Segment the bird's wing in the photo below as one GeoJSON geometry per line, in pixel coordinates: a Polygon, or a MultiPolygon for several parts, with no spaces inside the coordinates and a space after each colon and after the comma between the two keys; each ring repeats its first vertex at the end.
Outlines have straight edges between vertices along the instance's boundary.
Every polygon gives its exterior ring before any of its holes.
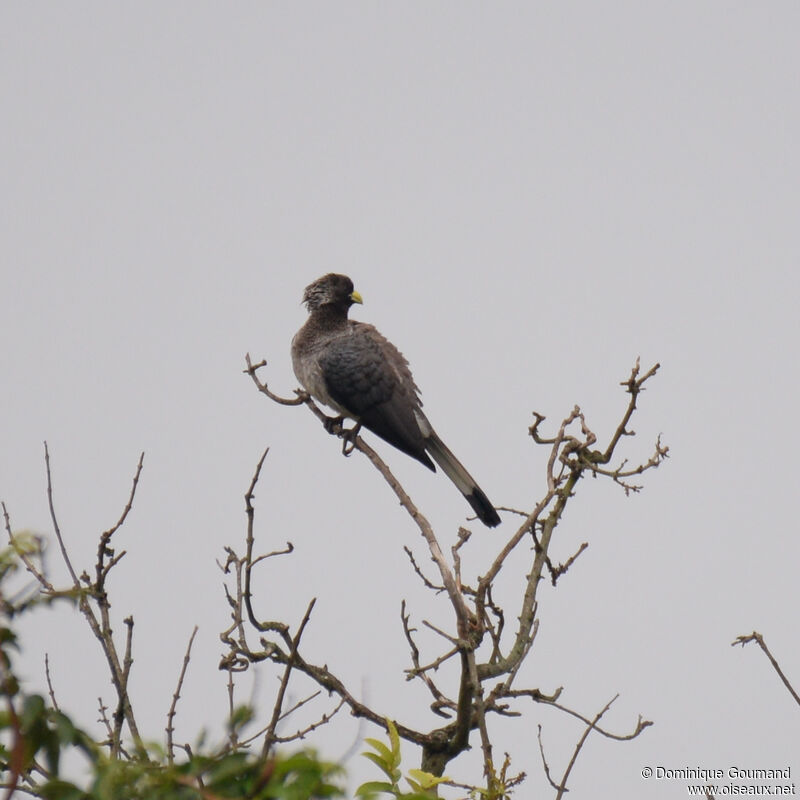
{"type": "Polygon", "coordinates": [[[425,453],[425,438],[416,419],[421,405],[407,362],[400,352],[371,325],[351,321],[346,330],[329,340],[319,355],[319,362],[329,395],[342,408],[363,425],[394,446],[433,469],[433,464],[425,453]]]}

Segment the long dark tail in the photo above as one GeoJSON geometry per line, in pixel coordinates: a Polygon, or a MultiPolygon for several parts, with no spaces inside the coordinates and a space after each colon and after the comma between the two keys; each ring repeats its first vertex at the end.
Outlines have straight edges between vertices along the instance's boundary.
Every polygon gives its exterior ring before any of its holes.
{"type": "Polygon", "coordinates": [[[425,441],[426,450],[463,495],[475,512],[480,520],[488,527],[496,527],[501,521],[499,515],[486,495],[451,451],[441,440],[436,433],[432,431],[425,441]]]}

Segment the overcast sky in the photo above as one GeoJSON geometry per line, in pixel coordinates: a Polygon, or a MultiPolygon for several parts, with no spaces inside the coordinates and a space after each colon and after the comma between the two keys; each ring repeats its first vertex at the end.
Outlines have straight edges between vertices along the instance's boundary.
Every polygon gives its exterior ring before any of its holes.
{"type": "MultiPolygon", "coordinates": [[[[257,498],[258,541],[266,551],[292,540],[295,554],[261,568],[254,591],[262,615],[297,624],[311,596],[319,599],[303,645],[382,712],[410,725],[434,727],[425,690],[403,680],[409,658],[399,621],[400,600],[407,597],[415,620],[447,618],[445,601],[425,594],[404,557],[404,544],[424,559],[423,542],[381,479],[358,453],[347,460],[306,409],[271,405],[242,373],[245,353],[270,361],[264,377],[285,396],[295,388],[288,343],[304,319],[302,288],[328,270],[348,273],[365,300],[353,315],[376,325],[408,356],[432,423],[497,504],[530,509],[543,491],[545,454],[526,435],[535,409],[555,424],[578,403],[603,442],[627,402],[620,385],[637,357],[664,365],[644,395],[626,455],[645,460],[660,432],[672,456],[631,499],[601,480],[581,485],[553,542],[552,558],[563,561],[585,540],[590,546],[555,590],[542,585],[537,643],[519,682],[549,692],[563,685],[562,701],[590,717],[620,693],[604,723],[618,733],[629,732],[640,714],[656,723],[631,744],[590,738],[572,775],[571,798],[685,797],[685,781],[642,780],[643,767],[786,768],[800,779],[800,713],[759,650],[729,647],[736,635],[759,629],[799,688],[798,602],[798,259],[800,255],[800,6],[793,2],[423,3],[6,3],[0,6],[1,332],[0,493],[16,526],[52,535],[46,505],[42,440],[50,444],[58,516],[77,567],[91,568],[98,535],[119,517],[141,450],[146,463],[132,514],[117,539],[128,554],[112,576],[113,611],[136,618],[133,693],[145,737],[163,740],[165,717],[192,626],[200,628],[179,711],[177,738],[193,741],[201,726],[218,736],[226,710],[224,676],[216,670],[228,616],[217,559],[244,544],[244,493],[263,447],[271,446],[257,498]]],[[[22,627],[26,685],[42,690],[46,650],[60,704],[96,731],[97,693],[112,698],[100,650],[75,614],[43,610],[22,627]]],[[[552,709],[524,707],[521,719],[491,721],[497,743],[529,777],[519,797],[547,796],[535,739],[540,723],[553,770],[563,770],[582,729],[552,709]]],[[[378,447],[449,546],[469,510],[448,481],[380,443],[378,447]]],[[[344,717],[312,741],[329,758],[339,758],[359,731],[344,717]]],[[[474,525],[473,575],[514,529],[510,521],[492,533],[474,525]]],[[[276,683],[266,670],[258,681],[243,677],[239,698],[267,702],[276,683]]],[[[451,763],[448,774],[478,781],[481,767],[475,753],[451,763]]],[[[377,776],[358,756],[348,765],[357,778],[377,776]]],[[[54,580],[67,581],[53,549],[49,561],[54,580]]]]}

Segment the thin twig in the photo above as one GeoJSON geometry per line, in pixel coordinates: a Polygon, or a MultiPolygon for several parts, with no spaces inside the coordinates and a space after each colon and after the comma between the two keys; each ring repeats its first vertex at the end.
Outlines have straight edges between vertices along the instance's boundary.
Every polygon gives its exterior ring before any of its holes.
{"type": "Polygon", "coordinates": [[[60,711],[55,695],[51,679],[49,664],[49,657],[48,653],[45,653],[45,666],[46,680],[48,688],[48,693],[53,706],[56,711],[60,711]]]}
{"type": "MultiPolygon", "coordinates": [[[[503,691],[499,696],[509,698],[527,697],[538,703],[549,705],[579,720],[587,725],[593,725],[592,721],[581,714],[557,702],[563,689],[559,688],[553,695],[546,695],[537,689],[513,690],[503,691]]],[[[606,738],[618,741],[629,741],[637,737],[648,727],[653,725],[653,721],[645,720],[640,716],[633,732],[629,734],[615,734],[600,727],[595,724],[593,729],[598,733],[606,738]]]]}
{"type": "Polygon", "coordinates": [[[73,580],[73,584],[77,589],[80,585],[77,575],[73,567],[65,546],[54,508],[52,480],[49,451],[46,440],[44,443],[47,481],[47,493],[48,503],[51,519],[56,537],[62,554],[63,559],[73,580]]]}
{"type": "Polygon", "coordinates": [[[310,618],[311,613],[316,602],[316,598],[312,598],[303,617],[295,636],[292,638],[291,647],[273,709],[272,717],[265,736],[262,754],[265,758],[269,753],[275,740],[275,732],[279,719],[280,721],[284,697],[288,686],[290,675],[296,661],[299,644],[304,630],[310,618]]]}
{"type": "Polygon", "coordinates": [[[782,670],[779,664],[767,646],[762,635],[754,631],[752,634],[739,636],[735,641],[731,643],[731,646],[741,645],[742,647],[746,644],[752,641],[756,642],[765,654],[776,672],[796,703],[800,704],[800,697],[782,670]]]}
{"type": "MultiPolygon", "coordinates": [[[[2,507],[5,527],[10,544],[14,549],[25,566],[28,572],[32,575],[48,594],[55,594],[55,590],[53,586],[46,578],[44,574],[44,570],[37,567],[24,547],[19,542],[12,532],[10,517],[4,502],[3,501],[0,505],[2,507]]],[[[43,558],[43,544],[37,536],[37,549],[35,554],[43,558]]]]}
{"type": "MultiPolygon", "coordinates": [[[[341,698],[339,702],[331,712],[322,714],[319,719],[287,736],[274,736],[274,744],[284,744],[304,739],[307,735],[323,725],[327,724],[345,705],[345,699],[341,698]]],[[[293,711],[294,707],[281,715],[281,720],[293,711]]],[[[315,696],[320,693],[315,693],[315,696]]]]}
{"type": "Polygon", "coordinates": [[[418,677],[424,682],[434,699],[432,706],[433,711],[443,717],[450,719],[450,715],[444,712],[442,708],[454,709],[456,704],[445,696],[434,683],[428,672],[435,669],[458,652],[458,648],[454,647],[434,662],[424,667],[420,666],[419,655],[419,650],[413,638],[413,633],[417,629],[410,627],[410,617],[406,612],[406,604],[404,599],[401,603],[401,619],[405,636],[411,651],[413,668],[405,671],[408,680],[418,677]]]}
{"type": "Polygon", "coordinates": [[[566,791],[566,785],[569,775],[575,764],[579,754],[586,740],[593,729],[595,729],[597,723],[612,705],[619,695],[615,695],[594,718],[588,725],[586,729],[576,745],[575,749],[562,777],[561,781],[559,785],[556,800],[560,800],[566,791]]]}
{"type": "Polygon", "coordinates": [[[459,639],[450,635],[444,631],[427,620],[422,620],[423,624],[427,627],[435,632],[452,644],[458,648],[459,643],[459,639]]]}
{"type": "Polygon", "coordinates": [[[636,408],[638,396],[643,389],[645,382],[655,375],[661,365],[657,363],[646,372],[643,376],[639,378],[640,366],[640,360],[638,357],[628,379],[619,385],[625,386],[631,396],[628,407],[608,446],[602,457],[597,463],[609,463],[620,439],[625,435],[630,435],[627,426],[636,408]]]}
{"type": "MultiPolygon", "coordinates": [[[[128,616],[123,621],[126,627],[126,641],[125,652],[119,682],[117,686],[118,696],[118,705],[114,715],[114,730],[112,742],[112,759],[119,756],[122,740],[121,736],[123,723],[128,717],[128,710],[130,706],[130,701],[127,690],[129,675],[133,663],[132,650],[132,643],[134,622],[132,617],[128,616]]],[[[109,640],[110,638],[110,626],[109,628],[109,640]]]]}
{"type": "Polygon", "coordinates": [[[549,558],[547,560],[547,565],[550,572],[552,585],[555,586],[559,578],[569,570],[569,569],[576,560],[589,546],[587,542],[583,542],[577,551],[567,559],[567,561],[556,566],[553,565],[549,558]]]}
{"type": "Polygon", "coordinates": [[[127,502],[117,522],[109,529],[102,534],[101,538],[101,542],[107,544],[116,531],[121,528],[132,508],[133,503],[141,474],[143,469],[144,452],[142,452],[139,458],[127,502]]]}
{"type": "Polygon", "coordinates": [[[487,782],[487,787],[491,793],[497,791],[497,778],[493,764],[493,748],[486,721],[486,708],[483,695],[483,686],[478,674],[474,650],[467,650],[466,657],[468,678],[471,684],[473,693],[473,703],[475,718],[479,733],[483,758],[483,769],[487,782]]]}
{"type": "Polygon", "coordinates": [[[554,782],[551,776],[549,765],[544,752],[544,748],[542,738],[542,725],[538,723],[538,731],[537,736],[542,763],[546,778],[552,788],[558,791],[560,786],[554,782]]]}
{"type": "Polygon", "coordinates": [[[174,749],[173,745],[174,721],[177,705],[187,669],[190,661],[192,645],[199,628],[195,625],[191,634],[184,656],[183,661],[175,691],[173,695],[167,717],[167,751],[168,761],[171,766],[174,762],[174,749]]]}
{"type": "Polygon", "coordinates": [[[288,628],[284,623],[276,622],[261,622],[256,619],[252,607],[251,574],[253,566],[264,559],[293,552],[293,546],[291,542],[287,542],[286,548],[253,558],[254,541],[254,507],[252,502],[255,496],[254,491],[260,477],[262,467],[269,452],[269,448],[266,448],[258,462],[249,487],[245,495],[247,521],[246,555],[243,560],[244,566],[244,592],[243,597],[249,620],[253,627],[260,632],[275,631],[280,633],[287,645],[291,646],[291,640],[288,635],[288,628]]]}
{"type": "Polygon", "coordinates": [[[98,709],[100,714],[99,721],[102,723],[106,730],[108,744],[110,745],[113,739],[113,732],[112,727],[107,715],[108,708],[104,703],[102,697],[98,697],[98,709]]]}
{"type": "MultiPolygon", "coordinates": [[[[116,757],[122,753],[121,740],[121,729],[123,722],[127,722],[132,737],[138,749],[144,751],[127,689],[128,677],[132,663],[131,646],[133,621],[130,617],[125,620],[128,629],[125,658],[121,664],[114,640],[109,612],[110,604],[104,585],[109,569],[119,562],[122,554],[105,563],[105,557],[113,554],[108,546],[111,536],[124,522],[131,508],[142,469],[144,453],[141,453],[127,502],[118,522],[101,536],[101,543],[98,549],[98,559],[95,568],[97,579],[93,585],[85,572],[83,578],[89,589],[80,591],[79,607],[95,636],[100,643],[110,669],[112,682],[117,693],[117,709],[114,715],[115,728],[111,738],[112,756],[116,757]],[[100,614],[99,620],[89,602],[90,595],[96,601],[100,614]]],[[[80,589],[80,583],[67,551],[54,507],[52,478],[48,445],[45,441],[45,455],[48,505],[53,526],[63,559],[72,578],[74,587],[80,589]]]]}
{"type": "Polygon", "coordinates": [[[445,591],[445,586],[433,584],[424,574],[416,561],[412,551],[408,546],[404,545],[404,549],[411,563],[412,567],[425,586],[435,592],[438,593],[445,591]]]}
{"type": "Polygon", "coordinates": [[[267,365],[267,360],[262,360],[256,364],[252,364],[249,353],[245,357],[247,367],[243,372],[249,375],[259,390],[275,402],[284,405],[301,405],[306,401],[301,395],[294,398],[285,398],[272,393],[269,389],[266,383],[261,382],[256,374],[258,370],[267,365]]]}
{"type": "Polygon", "coordinates": [[[311,694],[294,703],[294,704],[280,714],[278,722],[280,722],[287,718],[298,709],[320,696],[322,690],[316,690],[311,694]]]}

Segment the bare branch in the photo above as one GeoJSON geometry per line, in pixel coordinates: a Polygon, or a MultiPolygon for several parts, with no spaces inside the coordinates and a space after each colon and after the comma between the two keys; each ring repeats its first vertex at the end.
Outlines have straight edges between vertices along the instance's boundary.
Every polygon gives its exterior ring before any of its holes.
{"type": "Polygon", "coordinates": [[[187,669],[190,661],[192,646],[196,635],[198,631],[198,627],[195,624],[184,655],[182,666],[175,691],[173,695],[167,717],[167,753],[168,761],[171,766],[174,762],[174,749],[173,745],[174,721],[177,705],[187,669]]]}
{"type": "Polygon", "coordinates": [[[110,721],[107,715],[108,708],[104,703],[102,697],[98,697],[98,708],[100,715],[98,721],[101,722],[106,730],[107,738],[107,743],[110,745],[113,738],[113,733],[110,721]]]}
{"type": "Polygon", "coordinates": [[[48,653],[45,653],[45,670],[49,696],[54,709],[58,711],[60,710],[55,695],[51,679],[49,664],[49,657],[48,653]]]}
{"type": "MultiPolygon", "coordinates": [[[[304,739],[307,735],[323,725],[328,723],[345,705],[345,701],[342,697],[339,702],[330,713],[322,714],[320,718],[301,729],[288,736],[275,736],[273,741],[277,744],[283,744],[304,739]]],[[[308,700],[304,700],[294,706],[282,715],[282,719],[308,700]]],[[[312,697],[316,697],[320,692],[316,692],[312,697]]]]}
{"type": "Polygon", "coordinates": [[[291,706],[280,714],[278,722],[280,722],[289,717],[294,712],[314,699],[321,695],[321,690],[316,690],[311,694],[296,702],[291,706]]]}
{"type": "MultiPolygon", "coordinates": [[[[232,721],[235,709],[234,702],[234,692],[235,686],[233,677],[235,670],[230,666],[227,670],[228,674],[227,688],[228,702],[228,719],[232,721]]],[[[238,746],[237,731],[235,725],[229,725],[229,744],[233,750],[238,746]]]]}
{"type": "Polygon", "coordinates": [[[357,449],[366,455],[395,493],[401,504],[407,511],[419,528],[428,545],[433,559],[439,569],[444,586],[457,613],[460,625],[466,631],[470,623],[470,613],[458,589],[453,575],[444,557],[428,520],[423,516],[399,482],[376,452],[357,435],[359,426],[352,430],[347,430],[339,423],[326,416],[307,393],[298,391],[297,401],[291,401],[274,395],[266,389],[266,385],[257,379],[255,371],[267,362],[252,365],[248,354],[246,358],[247,368],[245,372],[250,375],[260,390],[276,402],[295,405],[305,403],[309,408],[323,423],[328,432],[346,438],[351,450],[357,449]]]}
{"type": "Polygon", "coordinates": [[[423,620],[423,624],[427,627],[452,644],[456,646],[458,650],[459,642],[458,638],[452,636],[447,633],[431,623],[427,620],[423,620]]]}
{"type": "MultiPolygon", "coordinates": [[[[53,586],[46,578],[43,570],[38,568],[24,546],[22,547],[12,531],[10,517],[4,502],[0,504],[3,511],[5,527],[10,545],[12,546],[27,570],[37,581],[42,587],[47,594],[54,595],[56,591],[53,586]]],[[[43,552],[43,543],[37,536],[37,550],[35,554],[41,556],[43,552]]]]}
{"type": "Polygon", "coordinates": [[[251,573],[253,566],[260,561],[274,556],[288,554],[293,551],[293,545],[288,541],[285,549],[253,558],[254,536],[253,524],[254,520],[254,507],[252,503],[255,496],[254,491],[260,475],[266,457],[270,448],[266,448],[258,462],[248,490],[245,494],[247,521],[246,555],[244,561],[244,600],[250,622],[259,632],[278,631],[283,637],[287,645],[291,646],[291,641],[288,636],[288,629],[285,624],[278,622],[259,622],[254,615],[252,606],[251,573]]]}
{"type": "Polygon", "coordinates": [[[547,560],[548,569],[551,575],[551,581],[553,586],[555,586],[559,578],[568,571],[568,570],[576,560],[589,546],[587,542],[583,542],[575,553],[567,559],[567,561],[554,567],[549,558],[547,560]]]}
{"type": "MultiPolygon", "coordinates": [[[[260,623],[250,611],[248,615],[250,623],[261,633],[277,633],[283,644],[265,638],[261,639],[262,650],[254,650],[247,644],[243,621],[246,610],[245,592],[251,593],[250,587],[245,588],[245,577],[254,560],[252,554],[254,547],[254,491],[266,453],[261,457],[246,495],[247,529],[247,554],[240,558],[230,548],[226,548],[227,560],[221,567],[226,574],[233,571],[235,578],[235,588],[232,593],[226,586],[226,596],[232,609],[232,624],[219,636],[229,649],[220,662],[220,668],[228,672],[229,705],[233,710],[233,673],[246,670],[250,665],[267,660],[285,667],[291,663],[291,668],[303,673],[329,693],[336,694],[349,708],[352,715],[368,720],[386,729],[385,715],[380,714],[359,701],[327,667],[315,665],[306,661],[292,644],[293,640],[288,634],[288,626],[282,623],[260,623]]],[[[398,733],[407,740],[422,745],[427,741],[426,735],[402,725],[398,725],[398,733]]],[[[234,736],[231,740],[231,747],[238,746],[234,736]]],[[[276,553],[291,552],[287,549],[276,553]]]]}
{"type": "Polygon", "coordinates": [[[73,567],[65,546],[54,508],[53,493],[49,451],[47,442],[44,442],[46,471],[47,479],[47,496],[51,519],[54,527],[54,531],[65,563],[72,578],[74,587],[79,588],[79,583],[77,575],[73,567]]]}
{"type": "Polygon", "coordinates": [[[355,447],[365,454],[382,475],[395,493],[401,504],[407,511],[417,525],[427,544],[432,558],[439,570],[443,585],[456,612],[459,626],[459,636],[465,636],[472,623],[472,616],[458,587],[454,576],[443,554],[437,539],[429,522],[420,512],[388,467],[372,448],[368,445],[358,436],[355,441],[355,447]]]}
{"type": "Polygon", "coordinates": [[[492,640],[492,652],[488,661],[491,663],[502,657],[501,652],[501,642],[502,636],[505,626],[505,614],[502,608],[494,602],[492,594],[492,585],[489,584],[486,591],[483,606],[484,611],[482,619],[482,624],[492,640]],[[494,616],[494,620],[490,619],[489,612],[494,616]]]}
{"type": "Polygon", "coordinates": [[[265,758],[269,754],[275,740],[275,732],[277,724],[281,716],[282,707],[291,672],[297,658],[298,649],[301,637],[310,618],[311,613],[316,602],[314,597],[309,603],[296,634],[292,639],[290,652],[287,660],[277,696],[274,704],[272,717],[265,736],[262,753],[265,758]]]}
{"type": "Polygon", "coordinates": [[[551,776],[549,765],[545,756],[542,738],[542,724],[537,725],[538,731],[537,736],[541,758],[544,772],[550,786],[557,791],[561,791],[559,785],[554,782],[551,776]]]}
{"type": "Polygon", "coordinates": [[[458,647],[453,647],[443,656],[432,663],[425,666],[420,665],[418,649],[412,635],[416,629],[410,627],[410,618],[406,611],[406,604],[404,599],[401,603],[401,618],[405,636],[411,650],[413,668],[406,670],[406,679],[411,680],[416,677],[420,678],[428,688],[434,700],[431,706],[435,713],[445,718],[450,718],[450,714],[446,713],[443,709],[453,710],[457,705],[446,697],[438,688],[430,676],[428,672],[435,669],[458,652],[458,647]]]}
{"type": "Polygon", "coordinates": [[[299,392],[297,397],[293,398],[285,398],[272,393],[269,389],[266,383],[261,382],[256,373],[258,370],[267,365],[267,360],[262,360],[256,364],[252,364],[249,353],[245,357],[247,366],[243,373],[250,375],[258,390],[275,402],[284,405],[300,405],[305,402],[305,398],[299,392]]]}
{"type": "MultiPolygon", "coordinates": [[[[629,425],[644,384],[658,371],[658,364],[642,375],[638,359],[628,379],[622,382],[630,396],[620,422],[603,451],[592,450],[598,439],[578,405],[564,418],[552,439],[539,432],[545,417],[535,412],[530,433],[535,442],[550,447],[545,471],[546,491],[530,512],[511,511],[522,517],[518,528],[502,545],[488,568],[472,589],[470,578],[462,578],[462,551],[471,534],[462,528],[446,559],[432,528],[384,462],[359,435],[360,425],[345,430],[341,418],[329,418],[304,391],[291,401],[264,391],[272,400],[290,405],[306,404],[328,431],[344,440],[344,454],[359,450],[372,462],[418,528],[439,571],[441,583],[427,579],[408,546],[405,550],[415,574],[434,592],[445,591],[455,614],[455,636],[423,619],[423,624],[448,641],[443,653],[423,666],[404,601],[401,606],[402,627],[411,652],[412,669],[406,669],[406,679],[421,678],[433,696],[432,710],[438,714],[455,710],[456,718],[446,726],[426,734],[398,725],[400,736],[423,747],[422,769],[441,777],[445,764],[469,746],[469,732],[478,729],[489,790],[502,785],[494,770],[491,739],[486,722],[487,712],[509,717],[518,713],[505,700],[524,696],[550,704],[583,721],[586,729],[574,752],[560,785],[550,781],[561,794],[580,750],[592,729],[612,739],[631,739],[652,723],[639,719],[635,733],[620,737],[597,727],[610,702],[592,721],[558,704],[559,690],[549,697],[534,689],[516,690],[511,688],[533,644],[538,628],[536,594],[546,568],[554,585],[589,545],[585,542],[565,561],[556,565],[549,553],[555,530],[583,474],[609,478],[629,492],[639,490],[628,480],[660,464],[669,452],[659,438],[650,460],[632,468],[625,460],[615,470],[608,466],[622,437],[633,435],[629,425]],[[493,584],[512,553],[524,542],[530,543],[530,563],[521,597],[517,628],[506,654],[502,651],[506,613],[492,598],[493,584]],[[461,661],[457,702],[450,701],[434,682],[431,673],[458,653],[461,661]],[[476,655],[484,638],[492,640],[489,660],[480,664],[476,655]],[[498,676],[502,680],[486,695],[482,682],[498,676]]],[[[279,642],[261,638],[262,650],[254,651],[246,646],[243,633],[234,641],[243,593],[240,589],[227,595],[234,612],[234,622],[225,637],[231,648],[226,664],[232,672],[238,663],[255,663],[264,659],[286,666],[285,674],[299,670],[329,692],[336,693],[353,714],[383,726],[383,716],[358,701],[328,669],[305,662],[283,628],[267,628],[279,634],[279,642]]],[[[248,499],[248,556],[233,563],[246,573],[252,564],[252,505],[248,499]]],[[[247,356],[248,372],[261,391],[267,387],[256,379],[255,371],[265,364],[252,365],[247,356]]],[[[262,630],[251,612],[247,616],[257,630],[262,630]]],[[[249,603],[249,582],[244,594],[249,603]]],[[[248,494],[250,498],[260,466],[248,494]]]]}
{"type": "MultiPolygon", "coordinates": [[[[114,729],[112,743],[112,757],[118,757],[122,744],[121,735],[123,723],[128,719],[129,725],[133,717],[132,709],[127,689],[130,672],[133,663],[132,652],[132,643],[134,622],[132,617],[128,616],[123,621],[126,627],[126,643],[122,669],[118,682],[114,681],[118,696],[118,705],[114,715],[114,729]]],[[[111,637],[111,630],[109,625],[107,639],[113,644],[111,637]]],[[[135,723],[132,729],[132,734],[135,729],[135,723]]]]}
{"type": "Polygon", "coordinates": [[[140,455],[127,502],[117,522],[109,529],[102,534],[101,539],[101,545],[107,545],[114,534],[124,523],[131,510],[138,484],[143,468],[143,461],[145,453],[143,451],[140,455]]]}
{"type": "Polygon", "coordinates": [[[558,702],[562,689],[560,688],[552,695],[546,695],[537,689],[513,690],[503,691],[499,696],[508,698],[527,697],[538,703],[549,705],[579,720],[587,725],[592,725],[595,731],[606,738],[618,741],[629,741],[639,736],[647,727],[652,726],[653,722],[639,717],[634,731],[628,734],[615,734],[600,727],[584,716],[558,702]]]}
{"type": "MultiPolygon", "coordinates": [[[[323,714],[321,718],[312,723],[307,727],[297,731],[292,735],[284,737],[274,736],[274,743],[286,743],[304,738],[307,734],[323,724],[329,721],[338,711],[344,705],[344,701],[340,700],[338,704],[330,714],[323,714]]],[[[310,695],[298,701],[280,715],[279,722],[287,718],[295,711],[321,695],[321,690],[317,690],[310,695]]],[[[269,723],[247,738],[242,740],[239,744],[243,747],[247,747],[266,733],[269,727],[269,723]]]]}
{"type": "Polygon", "coordinates": [[[63,559],[72,578],[73,586],[79,590],[79,608],[101,646],[106,658],[117,695],[117,708],[114,715],[114,728],[111,732],[112,757],[122,754],[121,735],[122,724],[126,722],[137,749],[144,750],[127,690],[128,678],[133,661],[131,652],[133,620],[130,616],[123,621],[128,626],[125,657],[121,663],[115,644],[110,619],[110,604],[105,588],[105,581],[110,570],[125,553],[115,556],[109,545],[111,537],[122,525],[130,512],[143,465],[144,452],[140,456],[127,502],[117,523],[101,535],[95,571],[96,579],[93,584],[85,572],[81,576],[89,589],[81,591],[80,583],[66,548],[54,507],[52,478],[48,445],[45,441],[45,455],[48,504],[52,521],[63,559]],[[90,599],[96,602],[100,619],[91,606],[90,599]]]}
{"type": "Polygon", "coordinates": [[[422,572],[414,557],[413,553],[409,547],[404,545],[404,550],[408,557],[415,572],[426,587],[437,593],[445,591],[445,586],[433,584],[422,572]]]}
{"type": "Polygon", "coordinates": [[[467,672],[472,694],[472,704],[474,708],[474,717],[479,733],[483,758],[483,769],[487,782],[487,787],[491,793],[497,793],[497,778],[493,764],[493,747],[488,731],[486,720],[486,708],[483,695],[483,685],[479,678],[474,650],[466,650],[465,655],[467,672]]]}
{"type": "Polygon", "coordinates": [[[638,395],[643,391],[643,387],[647,380],[654,376],[661,365],[657,363],[646,372],[643,376],[639,377],[640,367],[640,360],[638,357],[628,379],[619,384],[626,387],[627,392],[631,395],[628,407],[607,448],[600,459],[595,463],[609,463],[618,443],[622,436],[632,434],[626,428],[636,408],[638,395]]]}
{"type": "Polygon", "coordinates": [[[739,636],[735,641],[731,643],[731,646],[741,645],[743,647],[750,642],[755,641],[768,658],[772,666],[795,701],[800,705],[800,697],[782,670],[779,664],[772,654],[765,642],[763,636],[755,630],[752,634],[739,636]]]}
{"type": "Polygon", "coordinates": [[[561,781],[559,785],[556,800],[560,800],[566,791],[566,784],[571,771],[573,768],[580,752],[587,738],[596,725],[617,698],[620,695],[615,695],[595,717],[591,723],[589,723],[586,729],[576,745],[575,749],[562,777],[561,781]]]}
{"type": "Polygon", "coordinates": [[[653,454],[647,461],[635,467],[626,469],[628,460],[624,459],[616,470],[603,469],[592,462],[588,468],[595,474],[609,477],[616,483],[622,487],[627,495],[631,493],[637,493],[642,489],[642,485],[629,483],[625,479],[641,474],[648,470],[656,468],[669,456],[669,447],[662,445],[660,434],[657,438],[653,454]]]}

